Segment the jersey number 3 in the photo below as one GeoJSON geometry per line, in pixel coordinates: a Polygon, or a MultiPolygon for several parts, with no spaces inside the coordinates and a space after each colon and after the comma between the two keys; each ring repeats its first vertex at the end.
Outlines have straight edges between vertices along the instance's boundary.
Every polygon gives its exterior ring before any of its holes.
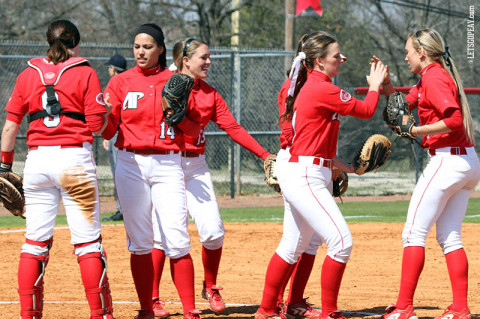
{"type": "MultiPolygon", "coordinates": [[[[59,125],[60,121],[60,115],[57,115],[53,116],[47,116],[43,118],[43,123],[44,123],[46,127],[55,127],[59,125]]],[[[47,92],[44,92],[41,97],[42,101],[42,105],[43,109],[46,109],[47,103],[47,92]]],[[[57,102],[59,98],[57,93],[55,91],[55,95],[57,100],[57,102]]]]}

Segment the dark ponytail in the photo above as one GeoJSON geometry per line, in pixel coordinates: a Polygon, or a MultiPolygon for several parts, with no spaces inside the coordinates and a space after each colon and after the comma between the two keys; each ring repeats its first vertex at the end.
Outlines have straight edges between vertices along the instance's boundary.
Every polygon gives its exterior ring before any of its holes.
{"type": "Polygon", "coordinates": [[[75,48],[79,44],[80,40],[80,34],[77,28],[73,23],[68,20],[56,20],[49,25],[46,34],[48,44],[49,43],[50,47],[47,52],[47,56],[49,61],[55,64],[66,61],[72,56],[69,50],[75,48]]]}

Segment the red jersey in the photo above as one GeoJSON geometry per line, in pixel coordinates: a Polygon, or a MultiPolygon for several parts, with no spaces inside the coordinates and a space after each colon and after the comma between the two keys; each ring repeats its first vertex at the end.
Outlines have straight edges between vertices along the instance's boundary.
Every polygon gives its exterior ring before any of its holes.
{"type": "MultiPolygon", "coordinates": [[[[97,74],[88,64],[85,59],[85,64],[73,66],[64,70],[54,88],[61,106],[62,110],[81,113],[85,114],[87,123],[62,115],[35,120],[29,123],[29,127],[27,131],[27,146],[46,146],[78,144],[84,142],[93,142],[92,132],[89,128],[89,115],[101,115],[107,112],[103,103],[102,92],[97,74]]],[[[27,112],[31,114],[45,109],[47,97],[46,90],[38,71],[32,67],[28,67],[18,76],[15,88],[5,108],[12,116],[7,118],[19,124],[27,112]]],[[[49,63],[45,58],[42,63],[49,63]]]]}
{"type": "Polygon", "coordinates": [[[455,83],[439,62],[428,64],[420,73],[422,79],[411,89],[406,97],[407,100],[411,105],[412,110],[418,107],[418,113],[421,125],[433,124],[441,120],[453,131],[449,133],[423,136],[422,146],[431,149],[436,149],[446,147],[470,147],[474,145],[468,142],[463,123],[460,98],[458,93],[458,89],[455,83]]]}
{"type": "Polygon", "coordinates": [[[252,153],[264,160],[270,153],[261,147],[245,129],[237,123],[224,100],[217,90],[202,80],[196,80],[189,98],[189,106],[187,110],[188,118],[192,121],[199,123],[201,128],[199,136],[195,139],[185,135],[185,146],[186,150],[204,155],[206,141],[204,133],[204,129],[211,120],[217,124],[219,128],[226,132],[234,141],[252,153]]]}
{"type": "MultiPolygon", "coordinates": [[[[286,149],[288,147],[292,145],[293,135],[293,129],[291,120],[284,120],[280,119],[280,126],[281,130],[280,139],[280,145],[282,149],[286,149]]],[[[287,79],[282,86],[279,93],[278,98],[279,116],[285,113],[286,109],[286,100],[288,96],[288,92],[290,85],[292,79],[288,78],[287,79]]]]}
{"type": "Polygon", "coordinates": [[[153,69],[143,70],[137,66],[112,77],[104,92],[109,94],[109,101],[112,105],[112,111],[109,117],[110,125],[114,125],[114,130],[105,130],[104,138],[111,139],[118,128],[118,134],[115,146],[119,148],[171,150],[184,150],[184,135],[182,131],[176,128],[171,128],[164,120],[162,105],[162,91],[165,84],[173,72],[160,66],[153,69]]]}
{"type": "Polygon", "coordinates": [[[378,92],[374,91],[369,91],[364,101],[358,100],[332,83],[330,77],[319,71],[312,71],[308,76],[307,80],[297,96],[294,107],[294,116],[292,120],[294,134],[292,146],[290,149],[290,154],[298,156],[314,156],[328,159],[332,159],[336,154],[339,125],[339,115],[349,115],[360,118],[371,118],[377,108],[379,97],[378,92]]]}

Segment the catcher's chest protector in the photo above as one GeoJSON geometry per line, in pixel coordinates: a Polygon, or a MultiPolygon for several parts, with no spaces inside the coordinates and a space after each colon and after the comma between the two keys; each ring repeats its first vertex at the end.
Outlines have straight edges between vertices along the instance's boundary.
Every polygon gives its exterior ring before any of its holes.
{"type": "MultiPolygon", "coordinates": [[[[89,65],[91,64],[83,57],[71,57],[67,61],[56,64],[50,63],[44,58],[35,58],[28,61],[29,66],[35,69],[39,72],[40,77],[43,84],[46,88],[47,98],[47,102],[46,109],[44,110],[32,113],[29,117],[29,122],[48,116],[54,116],[65,112],[61,112],[61,106],[56,97],[54,87],[59,81],[61,76],[66,69],[85,63],[89,65]]],[[[73,112],[67,112],[66,115],[79,120],[85,121],[83,113],[73,112]]]]}

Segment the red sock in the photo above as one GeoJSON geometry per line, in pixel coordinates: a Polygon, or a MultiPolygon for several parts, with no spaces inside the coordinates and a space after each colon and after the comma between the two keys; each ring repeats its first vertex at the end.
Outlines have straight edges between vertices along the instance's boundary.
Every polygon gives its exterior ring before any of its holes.
{"type": "Polygon", "coordinates": [[[451,310],[459,312],[468,307],[467,299],[468,287],[468,262],[466,254],[463,248],[456,250],[451,252],[445,255],[446,260],[451,283],[453,295],[453,303],[451,307],[451,310]]]}
{"type": "Polygon", "coordinates": [[[159,298],[159,287],[164,267],[166,257],[164,251],[159,249],[154,248],[153,250],[152,248],[152,257],[154,274],[153,285],[152,299],[155,298],[159,298]]]}
{"type": "Polygon", "coordinates": [[[413,304],[414,295],[419,278],[424,266],[425,256],[425,248],[418,246],[410,246],[404,248],[403,254],[401,279],[399,295],[397,300],[396,307],[401,310],[405,310],[408,306],[413,304]]]}
{"type": "Polygon", "coordinates": [[[153,311],[152,295],[153,285],[153,268],[152,255],[150,252],[149,254],[139,255],[131,254],[130,262],[132,275],[137,293],[139,300],[141,309],[144,309],[148,311],[153,311]]]}
{"type": "MultiPolygon", "coordinates": [[[[300,262],[300,258],[299,260],[295,265],[296,265],[295,267],[291,267],[288,274],[281,285],[280,290],[278,296],[278,302],[276,303],[284,303],[284,299],[283,299],[287,284],[288,284],[289,279],[293,278],[292,275],[298,266],[299,261],[300,262]]],[[[287,299],[286,301],[288,301],[287,299]]],[[[288,300],[288,297],[287,298],[288,300]]]]}
{"type": "Polygon", "coordinates": [[[346,263],[342,263],[334,260],[330,257],[326,256],[322,267],[321,280],[321,289],[322,311],[322,316],[328,316],[332,311],[338,310],[337,303],[339,291],[345,268],[346,268],[346,263]]]}
{"type": "Polygon", "coordinates": [[[82,280],[91,312],[91,318],[103,318],[102,314],[111,314],[113,310],[112,307],[112,302],[108,280],[107,276],[104,277],[102,283],[102,277],[105,269],[101,257],[101,253],[89,253],[78,257],[78,259],[82,280]]]}
{"type": "Polygon", "coordinates": [[[188,313],[190,311],[195,309],[194,277],[194,268],[192,259],[189,253],[185,256],[175,259],[170,259],[171,275],[176,288],[183,306],[184,313],[188,313]]]}
{"type": "Polygon", "coordinates": [[[304,294],[305,288],[313,268],[314,262],[316,256],[311,254],[303,253],[291,277],[290,287],[290,291],[288,301],[289,304],[294,304],[303,301],[304,294]]]}
{"type": "Polygon", "coordinates": [[[222,247],[218,248],[220,249],[212,250],[207,249],[202,245],[202,259],[204,270],[204,275],[206,287],[211,287],[216,285],[217,276],[222,253],[222,247]]]}
{"type": "Polygon", "coordinates": [[[289,264],[285,261],[279,256],[275,253],[271,259],[267,269],[263,294],[262,301],[260,307],[264,313],[271,313],[275,312],[277,304],[279,293],[282,288],[282,286],[286,281],[291,273],[292,270],[295,266],[295,264],[289,264]]]}
{"type": "Polygon", "coordinates": [[[35,287],[35,283],[39,277],[41,269],[41,262],[45,260],[47,257],[34,255],[27,253],[21,253],[20,257],[18,273],[18,289],[20,300],[22,318],[33,318],[33,316],[41,317],[43,306],[43,277],[35,287]],[[37,301],[35,307],[33,304],[33,294],[35,294],[37,301]]]}

